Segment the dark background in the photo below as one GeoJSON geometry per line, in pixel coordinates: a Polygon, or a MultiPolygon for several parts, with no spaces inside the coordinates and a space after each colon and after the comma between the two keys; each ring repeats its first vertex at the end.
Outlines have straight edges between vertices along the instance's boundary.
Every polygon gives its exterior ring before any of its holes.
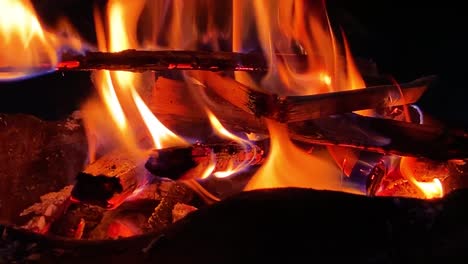
{"type": "MultiPolygon", "coordinates": [[[[425,75],[435,74],[439,76],[439,81],[429,89],[418,104],[426,113],[448,124],[466,128],[468,124],[465,80],[467,55],[466,49],[468,45],[464,14],[466,10],[461,3],[454,4],[446,1],[433,3],[408,1],[394,1],[328,0],[328,9],[332,22],[344,28],[354,56],[373,59],[376,63],[381,73],[391,75],[399,82],[410,81],[425,75]]],[[[34,114],[42,118],[51,119],[62,118],[78,108],[81,101],[89,95],[91,85],[86,73],[55,73],[28,80],[11,83],[0,83],[0,112],[22,112],[34,114]]],[[[40,16],[46,23],[53,24],[58,16],[67,16],[87,41],[94,42],[95,38],[92,8],[95,3],[103,5],[105,0],[38,0],[33,1],[40,16]]]]}

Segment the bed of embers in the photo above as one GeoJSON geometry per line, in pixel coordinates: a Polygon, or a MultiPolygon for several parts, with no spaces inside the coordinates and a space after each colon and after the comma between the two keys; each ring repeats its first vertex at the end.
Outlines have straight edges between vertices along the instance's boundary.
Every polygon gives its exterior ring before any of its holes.
{"type": "MultiPolygon", "coordinates": [[[[258,3],[252,6],[253,27],[264,26],[269,38],[257,32],[258,48],[242,42],[247,28],[235,15],[251,4],[234,1],[232,5],[232,39],[212,33],[223,27],[210,20],[210,11],[199,7],[211,1],[194,1],[186,5],[163,1],[109,2],[105,10],[95,9],[95,22],[98,39],[97,47],[87,51],[68,26],[62,35],[43,30],[27,0],[0,6],[28,17],[16,23],[27,29],[29,25],[39,26],[39,33],[31,31],[24,59],[8,56],[0,64],[1,87],[28,81],[38,85],[70,85],[74,82],[93,86],[97,92],[65,120],[48,121],[26,114],[0,114],[0,178],[2,234],[0,241],[0,262],[33,262],[96,263],[105,261],[119,263],[195,263],[293,260],[312,255],[340,261],[352,259],[363,263],[420,261],[433,262],[464,254],[468,216],[465,203],[467,178],[468,134],[464,128],[449,127],[427,116],[415,105],[437,77],[429,76],[401,84],[379,74],[375,64],[365,60],[353,60],[344,35],[335,35],[323,6],[304,2],[258,3]],[[140,44],[147,11],[161,5],[171,9],[172,15],[155,24],[147,37],[154,38],[155,31],[161,35],[163,47],[140,44]],[[183,19],[197,15],[208,17],[194,23],[214,28],[192,35],[190,24],[183,19]],[[282,22],[293,21],[291,28],[271,20],[277,10],[282,22]],[[232,42],[232,52],[219,51],[223,41],[232,42]],[[181,35],[195,43],[188,43],[181,35]],[[65,45],[67,53],[60,53],[65,45]]],[[[12,48],[16,41],[25,41],[21,32],[3,30],[0,34],[12,34],[14,42],[0,41],[0,47],[12,48]]]]}

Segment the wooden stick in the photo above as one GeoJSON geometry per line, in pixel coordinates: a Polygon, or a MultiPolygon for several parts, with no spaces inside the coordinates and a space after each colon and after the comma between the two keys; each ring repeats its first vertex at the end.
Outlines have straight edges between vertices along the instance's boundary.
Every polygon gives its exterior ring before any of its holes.
{"type": "Polygon", "coordinates": [[[263,92],[257,91],[238,82],[231,78],[225,77],[218,74],[207,72],[195,72],[194,77],[227,101],[245,111],[255,115],[274,119],[280,122],[294,122],[308,120],[332,115],[360,110],[394,106],[414,103],[420,98],[430,84],[434,81],[435,77],[431,76],[415,80],[415,81],[401,85],[401,94],[397,85],[389,85],[370,87],[362,89],[351,90],[306,96],[279,96],[263,92]]]}

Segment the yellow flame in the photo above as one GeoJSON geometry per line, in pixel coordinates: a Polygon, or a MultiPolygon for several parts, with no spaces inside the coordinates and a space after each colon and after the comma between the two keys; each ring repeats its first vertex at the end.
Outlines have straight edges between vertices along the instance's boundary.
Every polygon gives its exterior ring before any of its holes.
{"type": "MultiPolygon", "coordinates": [[[[162,124],[154,115],[144,101],[137,90],[151,80],[147,78],[147,75],[129,72],[115,71],[111,72],[107,71],[99,71],[95,77],[95,82],[103,101],[111,116],[112,120],[120,131],[120,139],[125,145],[133,150],[137,150],[137,143],[142,137],[139,133],[141,124],[143,123],[151,136],[153,142],[154,148],[160,149],[166,147],[181,145],[187,145],[188,143],[176,135],[162,124]]],[[[98,10],[95,10],[95,23],[99,50],[104,51],[117,52],[122,50],[139,48],[139,44],[137,38],[137,27],[140,16],[145,5],[146,1],[142,0],[130,1],[112,0],[108,2],[107,11],[107,39],[105,27],[98,10]]],[[[84,116],[88,122],[106,122],[109,120],[97,120],[84,116]]],[[[101,126],[88,124],[87,127],[92,129],[101,126]]]]}
{"type": "Polygon", "coordinates": [[[310,154],[296,147],[289,139],[287,128],[284,124],[280,124],[274,121],[268,120],[267,123],[271,133],[270,153],[266,162],[252,178],[246,187],[246,190],[250,190],[263,188],[284,187],[298,187],[333,190],[343,190],[341,183],[341,171],[331,162],[317,155],[310,154]]]}
{"type": "Polygon", "coordinates": [[[201,179],[205,179],[212,175],[216,167],[215,155],[213,151],[212,151],[210,155],[210,160],[209,164],[201,175],[200,177],[201,179]]]}
{"type": "Polygon", "coordinates": [[[441,182],[437,177],[428,182],[418,181],[416,175],[414,171],[414,167],[416,162],[416,158],[412,157],[401,157],[400,164],[400,171],[403,177],[407,179],[428,199],[438,198],[443,197],[444,193],[443,186],[441,182]]]}
{"type": "MultiPolygon", "coordinates": [[[[348,44],[343,33],[343,41],[342,46],[334,33],[323,1],[265,0],[255,0],[252,6],[255,15],[254,20],[259,33],[258,37],[269,64],[269,73],[262,81],[262,88],[275,92],[281,95],[306,95],[365,87],[364,82],[352,59],[348,44]],[[298,53],[295,48],[299,48],[302,56],[290,56],[298,53]],[[295,43],[296,47],[290,44],[295,43]]],[[[306,153],[294,145],[289,138],[287,126],[268,120],[267,122],[271,140],[270,154],[266,162],[255,175],[246,187],[247,190],[272,187],[286,187],[290,186],[337,190],[352,192],[357,192],[342,185],[341,172],[333,160],[327,153],[306,153]]],[[[241,21],[237,23],[246,23],[241,21]]]]}
{"type": "Polygon", "coordinates": [[[163,142],[170,142],[175,145],[187,145],[188,143],[179,137],[171,131],[164,126],[154,115],[135,90],[132,90],[132,95],[135,101],[137,107],[146,125],[150,128],[150,132],[156,149],[160,149],[164,147],[163,142]]]}
{"type": "MultiPolygon", "coordinates": [[[[241,138],[233,134],[227,130],[210,110],[206,109],[206,111],[212,126],[217,134],[221,136],[231,140],[237,143],[242,146],[246,150],[251,149],[255,152],[255,146],[249,141],[241,138]]],[[[223,171],[217,171],[212,174],[219,178],[227,177],[246,168],[255,158],[255,154],[253,155],[245,155],[245,159],[236,166],[235,167],[232,159],[230,160],[227,168],[223,171]]]]}
{"type": "MultiPolygon", "coordinates": [[[[30,76],[35,74],[52,70],[58,62],[58,50],[63,46],[67,45],[71,48],[77,49],[81,49],[81,42],[79,39],[67,40],[66,37],[60,38],[58,35],[50,33],[44,30],[34,10],[33,6],[29,0],[2,0],[0,3],[0,49],[2,52],[0,55],[0,68],[6,68],[0,72],[0,79],[12,79],[30,76]]],[[[72,29],[63,19],[59,26],[64,33],[71,33],[72,29]]]]}

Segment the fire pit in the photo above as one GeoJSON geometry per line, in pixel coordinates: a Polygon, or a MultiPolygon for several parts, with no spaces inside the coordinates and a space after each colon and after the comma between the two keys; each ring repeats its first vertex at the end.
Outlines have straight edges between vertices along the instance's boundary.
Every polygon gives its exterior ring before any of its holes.
{"type": "Polygon", "coordinates": [[[50,81],[90,80],[95,91],[69,118],[51,121],[24,114],[0,114],[0,148],[4,153],[0,167],[2,236],[0,243],[0,260],[6,262],[122,263],[135,262],[240,262],[248,258],[264,261],[319,255],[338,260],[356,259],[366,262],[431,261],[454,254],[452,246],[465,240],[453,232],[466,230],[464,208],[468,135],[465,130],[427,121],[424,111],[415,105],[437,77],[428,75],[403,84],[379,75],[375,65],[369,61],[353,59],[344,34],[336,34],[322,2],[292,1],[278,2],[262,1],[222,3],[207,1],[111,1],[93,11],[98,43],[86,44],[69,25],[51,30],[42,25],[29,0],[0,3],[0,13],[9,19],[0,21],[0,47],[23,54],[21,59],[12,52],[0,60],[0,77],[7,87],[25,79],[47,86],[50,81]],[[336,240],[351,246],[336,245],[336,240]]]}

